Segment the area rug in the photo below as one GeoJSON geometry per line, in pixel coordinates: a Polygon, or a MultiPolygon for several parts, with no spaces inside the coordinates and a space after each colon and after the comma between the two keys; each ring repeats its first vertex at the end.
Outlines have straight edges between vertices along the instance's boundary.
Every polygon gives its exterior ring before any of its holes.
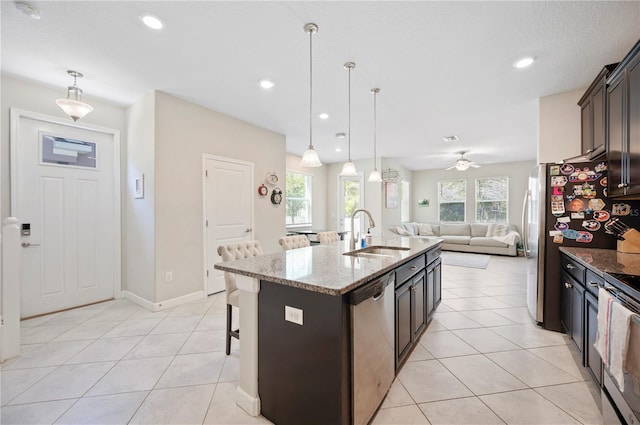
{"type": "Polygon", "coordinates": [[[491,256],[483,254],[470,253],[443,251],[441,254],[442,264],[456,266],[484,269],[488,266],[491,256]]]}

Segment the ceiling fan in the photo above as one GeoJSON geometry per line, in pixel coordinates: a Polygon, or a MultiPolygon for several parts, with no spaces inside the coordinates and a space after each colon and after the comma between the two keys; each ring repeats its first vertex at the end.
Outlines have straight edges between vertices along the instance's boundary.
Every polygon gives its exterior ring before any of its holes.
{"type": "Polygon", "coordinates": [[[464,154],[469,152],[467,151],[458,151],[460,152],[456,152],[456,153],[461,155],[461,158],[456,161],[451,167],[446,168],[446,170],[456,169],[460,171],[464,171],[468,169],[470,167],[477,168],[481,166],[479,165],[478,165],[471,161],[465,158],[464,159],[464,154]]]}

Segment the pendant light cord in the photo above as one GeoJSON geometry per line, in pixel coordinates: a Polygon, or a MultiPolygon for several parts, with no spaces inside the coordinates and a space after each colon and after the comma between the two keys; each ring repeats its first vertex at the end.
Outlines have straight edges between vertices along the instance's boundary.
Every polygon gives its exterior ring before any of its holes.
{"type": "Polygon", "coordinates": [[[309,141],[310,141],[309,145],[309,149],[313,149],[312,137],[312,78],[313,74],[312,67],[312,41],[313,31],[309,31],[310,57],[309,55],[310,69],[310,74],[309,97],[309,141]]]}
{"type": "Polygon", "coordinates": [[[348,143],[348,161],[351,162],[350,151],[351,153],[351,142],[350,144],[351,136],[350,126],[351,122],[351,71],[352,67],[350,65],[348,68],[348,138],[349,136],[348,143]]]}
{"type": "Polygon", "coordinates": [[[377,140],[377,91],[373,89],[374,99],[374,170],[377,170],[376,154],[377,154],[376,148],[377,140]]]}

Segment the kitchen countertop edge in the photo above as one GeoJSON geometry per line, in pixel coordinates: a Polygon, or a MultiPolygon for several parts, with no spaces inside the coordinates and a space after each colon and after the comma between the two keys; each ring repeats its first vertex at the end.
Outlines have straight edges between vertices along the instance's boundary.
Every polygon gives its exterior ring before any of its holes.
{"type": "Polygon", "coordinates": [[[560,251],[578,262],[603,278],[605,273],[615,273],[640,275],[640,254],[618,252],[614,249],[591,248],[569,247],[559,247],[560,251]]]}

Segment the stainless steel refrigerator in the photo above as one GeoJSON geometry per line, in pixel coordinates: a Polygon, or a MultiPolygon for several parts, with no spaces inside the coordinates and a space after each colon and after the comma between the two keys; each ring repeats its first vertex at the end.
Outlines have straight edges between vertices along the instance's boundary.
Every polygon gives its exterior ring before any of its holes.
{"type": "Polygon", "coordinates": [[[612,206],[615,201],[609,200],[606,195],[607,175],[606,162],[602,161],[558,164],[541,164],[532,171],[529,178],[529,186],[524,198],[522,232],[523,245],[527,259],[527,306],[532,317],[542,326],[550,330],[563,331],[561,324],[561,268],[559,247],[563,246],[616,249],[616,237],[605,231],[604,224],[612,218],[612,206]]]}

